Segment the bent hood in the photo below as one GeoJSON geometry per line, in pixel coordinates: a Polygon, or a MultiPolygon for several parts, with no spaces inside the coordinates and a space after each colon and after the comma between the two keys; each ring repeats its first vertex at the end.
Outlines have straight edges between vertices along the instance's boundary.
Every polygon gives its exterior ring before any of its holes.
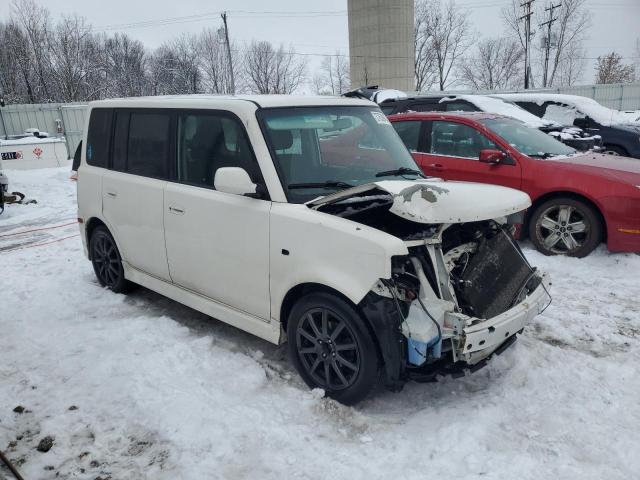
{"type": "Polygon", "coordinates": [[[413,180],[393,180],[374,182],[350,188],[306,203],[310,208],[317,209],[321,206],[341,202],[357,201],[378,195],[392,195],[393,201],[389,211],[408,220],[420,223],[457,223],[487,220],[505,216],[525,210],[531,205],[531,200],[526,193],[510,188],[479,183],[446,181],[438,179],[413,180]]]}

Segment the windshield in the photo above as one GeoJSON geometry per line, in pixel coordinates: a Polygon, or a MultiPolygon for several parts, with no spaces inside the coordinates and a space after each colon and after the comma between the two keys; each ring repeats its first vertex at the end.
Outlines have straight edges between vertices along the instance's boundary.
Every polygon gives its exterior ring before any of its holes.
{"type": "Polygon", "coordinates": [[[386,117],[377,107],[341,106],[264,109],[258,113],[288,200],[293,203],[302,203],[349,187],[386,179],[401,178],[414,179],[422,174],[406,147],[386,117]]]}
{"type": "Polygon", "coordinates": [[[531,157],[546,158],[561,155],[570,155],[576,153],[576,150],[556,140],[552,137],[535,128],[529,127],[518,121],[506,118],[482,119],[481,121],[485,126],[501,137],[509,144],[520,152],[531,157]]]}

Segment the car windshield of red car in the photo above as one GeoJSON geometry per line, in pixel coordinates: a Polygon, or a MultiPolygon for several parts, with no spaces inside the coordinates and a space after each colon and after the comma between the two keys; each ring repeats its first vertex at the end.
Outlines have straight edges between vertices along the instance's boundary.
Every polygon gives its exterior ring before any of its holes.
{"type": "Polygon", "coordinates": [[[535,128],[529,127],[518,121],[506,118],[482,119],[481,121],[484,125],[520,152],[531,157],[546,158],[563,155],[571,155],[576,153],[576,150],[556,140],[552,137],[535,128]]]}

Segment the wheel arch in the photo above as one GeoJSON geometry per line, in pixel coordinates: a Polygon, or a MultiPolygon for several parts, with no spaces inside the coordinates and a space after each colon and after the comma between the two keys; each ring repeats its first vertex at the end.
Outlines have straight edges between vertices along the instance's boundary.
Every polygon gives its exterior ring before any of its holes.
{"type": "Polygon", "coordinates": [[[623,146],[616,143],[607,142],[602,145],[605,149],[608,147],[612,147],[621,151],[625,156],[629,156],[629,154],[628,149],[623,146]]]}
{"type": "Polygon", "coordinates": [[[602,235],[603,242],[606,242],[607,238],[607,223],[605,218],[599,205],[588,197],[582,194],[570,191],[554,191],[543,194],[532,201],[532,205],[527,210],[525,217],[525,221],[524,225],[527,227],[522,230],[528,236],[529,224],[532,219],[533,212],[543,203],[549,200],[560,198],[571,198],[582,202],[593,208],[600,220],[603,228],[602,235]]]}
{"type": "MultiPolygon", "coordinates": [[[[97,217],[93,217],[85,222],[85,231],[86,241],[87,247],[90,243],[91,237],[96,228],[103,226],[111,233],[108,227],[102,220],[97,217]]],[[[91,261],[91,249],[89,248],[87,249],[89,258],[91,261]]]]}
{"type": "Polygon", "coordinates": [[[317,293],[327,293],[336,296],[351,306],[360,316],[369,332],[374,340],[379,358],[384,358],[381,348],[380,340],[373,326],[360,307],[345,295],[336,289],[320,283],[307,282],[296,285],[289,290],[282,301],[280,309],[280,322],[282,334],[281,337],[285,339],[288,325],[288,317],[291,310],[297,301],[310,294],[317,293]]]}

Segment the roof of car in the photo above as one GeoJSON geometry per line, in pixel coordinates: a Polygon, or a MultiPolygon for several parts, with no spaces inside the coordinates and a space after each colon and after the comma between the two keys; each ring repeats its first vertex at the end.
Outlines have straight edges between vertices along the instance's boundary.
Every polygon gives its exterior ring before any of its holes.
{"type": "Polygon", "coordinates": [[[451,111],[443,112],[439,111],[429,112],[415,112],[409,111],[391,115],[388,117],[392,120],[399,120],[407,117],[416,118],[416,117],[428,119],[440,119],[463,118],[474,120],[478,120],[499,118],[503,118],[505,116],[493,113],[476,111],[472,112],[464,111],[451,111]]]}
{"type": "Polygon", "coordinates": [[[259,107],[269,108],[270,107],[342,105],[349,106],[377,106],[374,102],[359,98],[349,98],[337,96],[272,95],[225,95],[203,94],[195,94],[191,95],[176,95],[121,98],[101,100],[89,103],[91,107],[121,106],[162,108],[164,106],[175,106],[183,101],[186,106],[193,106],[197,104],[201,107],[213,107],[222,102],[237,101],[250,102],[259,107]]]}

